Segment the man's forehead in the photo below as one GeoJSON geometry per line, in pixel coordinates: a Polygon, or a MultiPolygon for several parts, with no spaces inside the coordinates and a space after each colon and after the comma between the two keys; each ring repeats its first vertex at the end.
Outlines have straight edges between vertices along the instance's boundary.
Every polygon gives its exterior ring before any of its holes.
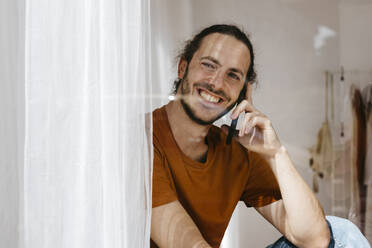
{"type": "Polygon", "coordinates": [[[238,40],[234,37],[230,35],[222,34],[218,33],[214,33],[204,37],[199,48],[196,52],[199,58],[202,57],[209,56],[214,58],[218,60],[222,63],[227,63],[231,64],[235,66],[242,66],[247,70],[250,62],[250,55],[249,50],[243,42],[238,40]]]}

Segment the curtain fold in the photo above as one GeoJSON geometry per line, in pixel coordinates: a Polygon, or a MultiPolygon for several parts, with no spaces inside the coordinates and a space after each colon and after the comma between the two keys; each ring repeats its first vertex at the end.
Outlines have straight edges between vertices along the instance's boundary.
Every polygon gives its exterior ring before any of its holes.
{"type": "Polygon", "coordinates": [[[25,157],[21,217],[21,247],[80,247],[149,247],[151,204],[151,179],[152,149],[151,132],[151,115],[146,115],[151,109],[151,99],[146,97],[151,94],[149,1],[93,0],[78,1],[70,0],[60,1],[30,0],[26,2],[25,99],[25,157]]]}

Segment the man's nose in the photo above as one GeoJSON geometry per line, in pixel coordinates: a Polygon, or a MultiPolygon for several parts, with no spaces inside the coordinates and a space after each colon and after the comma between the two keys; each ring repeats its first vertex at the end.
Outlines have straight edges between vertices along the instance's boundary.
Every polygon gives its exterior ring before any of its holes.
{"type": "Polygon", "coordinates": [[[222,87],[224,83],[224,81],[223,72],[221,71],[216,71],[211,78],[209,83],[214,86],[215,89],[223,88],[222,87]]]}

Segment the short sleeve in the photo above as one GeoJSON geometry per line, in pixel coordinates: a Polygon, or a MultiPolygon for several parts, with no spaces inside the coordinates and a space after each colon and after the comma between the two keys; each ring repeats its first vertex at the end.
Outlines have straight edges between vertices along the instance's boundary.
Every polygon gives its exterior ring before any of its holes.
{"type": "Polygon", "coordinates": [[[247,183],[244,191],[241,198],[245,203],[247,207],[261,207],[269,204],[281,199],[282,197],[280,191],[280,189],[275,176],[270,166],[266,160],[262,156],[257,153],[249,151],[248,154],[248,158],[250,169],[247,183]]]}
{"type": "Polygon", "coordinates": [[[171,177],[167,163],[166,159],[162,155],[158,149],[154,145],[154,149],[153,172],[153,183],[152,206],[153,208],[173,201],[177,200],[177,195],[172,182],[171,177]]]}

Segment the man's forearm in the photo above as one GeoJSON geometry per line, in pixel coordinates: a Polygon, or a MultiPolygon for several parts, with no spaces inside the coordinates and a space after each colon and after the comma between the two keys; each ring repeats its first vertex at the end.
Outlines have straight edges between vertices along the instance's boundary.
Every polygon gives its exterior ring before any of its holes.
{"type": "Polygon", "coordinates": [[[151,233],[151,237],[156,244],[161,248],[212,248],[204,239],[198,228],[191,218],[179,202],[176,201],[159,207],[153,208],[152,215],[151,233]]]}
{"type": "Polygon", "coordinates": [[[316,239],[323,240],[329,238],[329,232],[322,207],[320,205],[318,200],[312,191],[296,170],[285,148],[282,147],[275,157],[270,161],[271,167],[277,179],[281,192],[286,214],[286,221],[295,239],[298,240],[302,243],[316,239]]]}

